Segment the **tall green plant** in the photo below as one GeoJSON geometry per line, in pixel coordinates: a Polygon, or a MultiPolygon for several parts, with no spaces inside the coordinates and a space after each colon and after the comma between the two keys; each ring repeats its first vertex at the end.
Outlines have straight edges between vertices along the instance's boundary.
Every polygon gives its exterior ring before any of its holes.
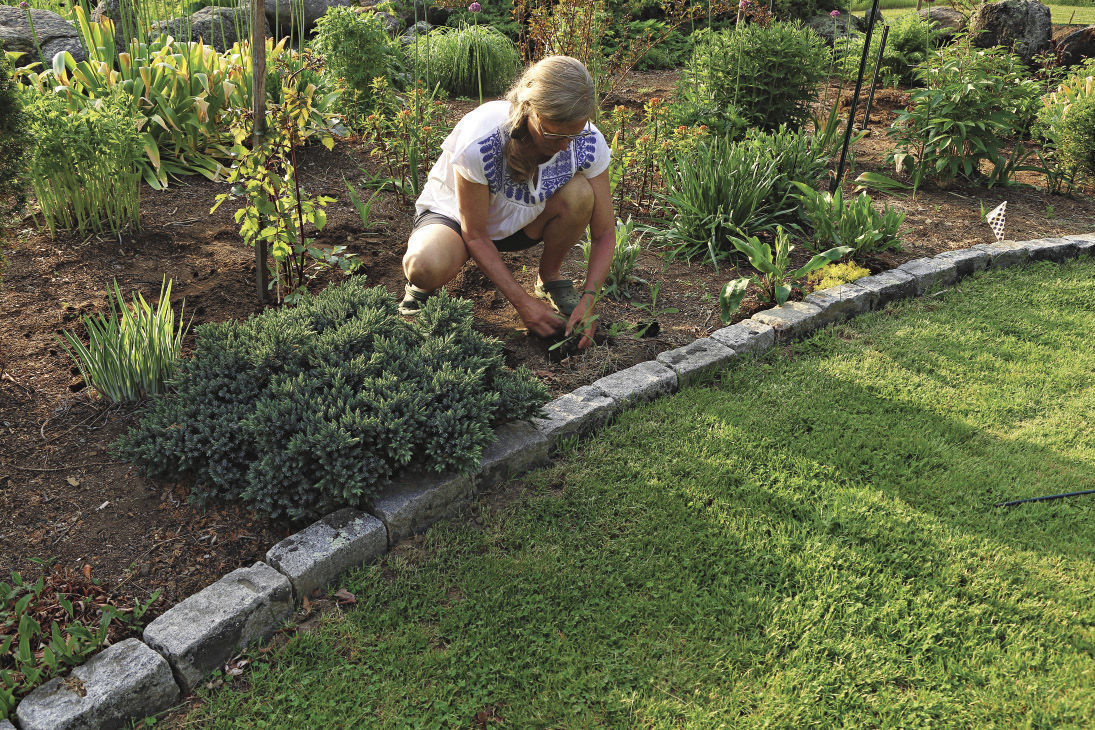
{"type": "Polygon", "coordinates": [[[701,34],[690,61],[683,69],[677,91],[683,121],[687,123],[704,123],[723,132],[730,132],[735,116],[740,116],[749,125],[771,130],[785,124],[795,129],[810,119],[811,107],[817,96],[819,83],[825,72],[829,57],[824,43],[816,33],[796,23],[773,22],[767,26],[753,23],[727,30],[701,34]]]}
{"type": "Polygon", "coordinates": [[[131,305],[127,305],[116,280],[108,297],[109,312],[82,319],[88,333],[89,342],[86,346],[75,334],[65,331],[62,344],[78,365],[84,380],[102,396],[115,403],[134,402],[163,392],[180,359],[182,342],[190,325],[182,323],[184,304],[179,313],[178,325],[170,301],[172,283],[165,277],[156,307],[150,306],[139,292],[133,292],[131,305]]]}
{"type": "Polygon", "coordinates": [[[344,89],[337,106],[352,126],[358,126],[375,106],[373,80],[379,77],[389,80],[402,68],[402,52],[388,35],[382,21],[375,12],[356,8],[337,6],[331,8],[316,21],[313,49],[324,59],[326,76],[343,85],[344,89]]]}
{"type": "Polygon", "coordinates": [[[113,92],[73,111],[62,95],[49,93],[38,96],[28,109],[30,134],[33,144],[30,156],[29,176],[42,216],[43,225],[52,235],[61,229],[83,232],[108,230],[115,233],[139,223],[139,197],[141,141],[138,129],[140,118],[124,94],[113,92]]]}

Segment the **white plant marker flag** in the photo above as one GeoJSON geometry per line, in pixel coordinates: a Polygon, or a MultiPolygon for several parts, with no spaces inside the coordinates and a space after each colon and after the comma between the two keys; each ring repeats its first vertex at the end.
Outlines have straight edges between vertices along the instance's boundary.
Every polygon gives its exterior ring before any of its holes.
{"type": "Polygon", "coordinates": [[[992,211],[986,215],[986,220],[992,229],[997,241],[1002,241],[1004,238],[1005,220],[1007,201],[1004,201],[992,211]]]}

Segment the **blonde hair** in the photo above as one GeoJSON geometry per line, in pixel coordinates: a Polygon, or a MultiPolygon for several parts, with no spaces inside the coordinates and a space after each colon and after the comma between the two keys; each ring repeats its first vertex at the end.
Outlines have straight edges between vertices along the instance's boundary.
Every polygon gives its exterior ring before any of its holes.
{"type": "Polygon", "coordinates": [[[531,177],[537,166],[526,148],[530,137],[528,122],[530,113],[534,111],[538,118],[557,123],[567,123],[592,118],[597,107],[594,83],[588,71],[580,61],[568,56],[556,55],[546,57],[527,69],[505,96],[511,107],[508,122],[509,139],[504,148],[505,159],[510,169],[511,178],[519,182],[525,182],[531,177]]]}

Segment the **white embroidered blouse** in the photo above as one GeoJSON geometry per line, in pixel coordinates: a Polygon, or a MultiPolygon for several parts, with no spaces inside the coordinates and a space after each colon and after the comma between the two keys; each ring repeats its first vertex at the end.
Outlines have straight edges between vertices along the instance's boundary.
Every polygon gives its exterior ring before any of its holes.
{"type": "Polygon", "coordinates": [[[430,172],[428,180],[416,203],[416,214],[431,210],[460,222],[460,215],[456,192],[457,175],[489,187],[490,199],[487,220],[487,234],[493,240],[501,240],[527,226],[544,210],[548,198],[577,174],[590,178],[597,176],[609,167],[611,152],[601,132],[591,123],[593,134],[572,140],[568,146],[541,165],[535,179],[522,183],[512,180],[503,155],[504,146],[509,137],[506,128],[510,105],[506,100],[485,103],[466,115],[442,143],[442,153],[430,172]]]}

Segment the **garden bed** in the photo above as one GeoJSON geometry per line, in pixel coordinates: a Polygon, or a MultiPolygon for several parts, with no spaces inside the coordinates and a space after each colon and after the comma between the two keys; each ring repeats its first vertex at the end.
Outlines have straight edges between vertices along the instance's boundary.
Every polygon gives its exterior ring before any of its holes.
{"type": "MultiPolygon", "coordinates": [[[[196,324],[249,316],[258,311],[253,282],[253,252],[240,241],[231,206],[208,213],[221,186],[199,178],[176,183],[166,193],[142,189],[142,230],[120,237],[56,238],[29,231],[9,253],[0,302],[0,570],[32,571],[31,557],[58,557],[62,565],[89,569],[117,598],[144,598],[160,587],[165,593],[156,613],[238,566],[251,563],[293,529],[288,523],[258,518],[233,505],[216,504],[203,511],[186,504],[188,485],[147,481],[108,454],[109,445],[136,419],[131,408],[110,408],[92,399],[55,335],[62,329],[77,329],[80,315],[101,311],[112,276],[126,292],[136,290],[155,298],[163,275],[175,279],[174,300],[186,299],[186,311],[196,324]]],[[[725,265],[719,273],[704,263],[667,262],[656,250],[642,253],[635,275],[660,286],[655,310],[678,309],[658,315],[660,333],[640,340],[626,335],[575,356],[559,358],[546,342],[525,335],[515,311],[474,266],[468,266],[451,287],[452,293],[472,300],[481,330],[502,340],[510,365],[527,364],[556,395],[689,342],[720,327],[718,293],[738,273],[725,265]]],[[[1088,231],[1095,216],[1095,203],[1082,197],[1049,196],[1033,188],[984,189],[957,185],[947,190],[925,189],[915,198],[888,201],[907,214],[904,250],[863,262],[876,272],[914,258],[992,240],[980,212],[1008,199],[1008,237],[1022,239],[1088,231]]],[[[321,242],[346,245],[358,257],[369,282],[402,293],[401,259],[413,212],[388,193],[379,199],[373,214],[376,230],[366,232],[346,198],[343,178],[358,181],[371,163],[358,144],[342,143],[329,152],[319,147],[307,149],[301,166],[302,183],[311,193],[335,196],[321,242]]],[[[883,159],[891,144],[882,132],[907,100],[903,92],[883,89],[875,98],[874,134],[857,143],[856,170],[889,171],[883,159]]],[[[620,101],[633,104],[673,92],[675,73],[636,74],[620,91],[620,101]]],[[[635,322],[650,320],[648,288],[638,284],[632,301],[604,303],[603,320],[635,322]]],[[[535,250],[506,257],[519,281],[531,290],[538,262],[535,250]]],[[[576,251],[563,271],[580,279],[584,267],[576,251]]],[[[454,119],[473,105],[465,101],[448,105],[454,119]]],[[[738,319],[763,306],[754,299],[747,299],[738,319]]]]}

